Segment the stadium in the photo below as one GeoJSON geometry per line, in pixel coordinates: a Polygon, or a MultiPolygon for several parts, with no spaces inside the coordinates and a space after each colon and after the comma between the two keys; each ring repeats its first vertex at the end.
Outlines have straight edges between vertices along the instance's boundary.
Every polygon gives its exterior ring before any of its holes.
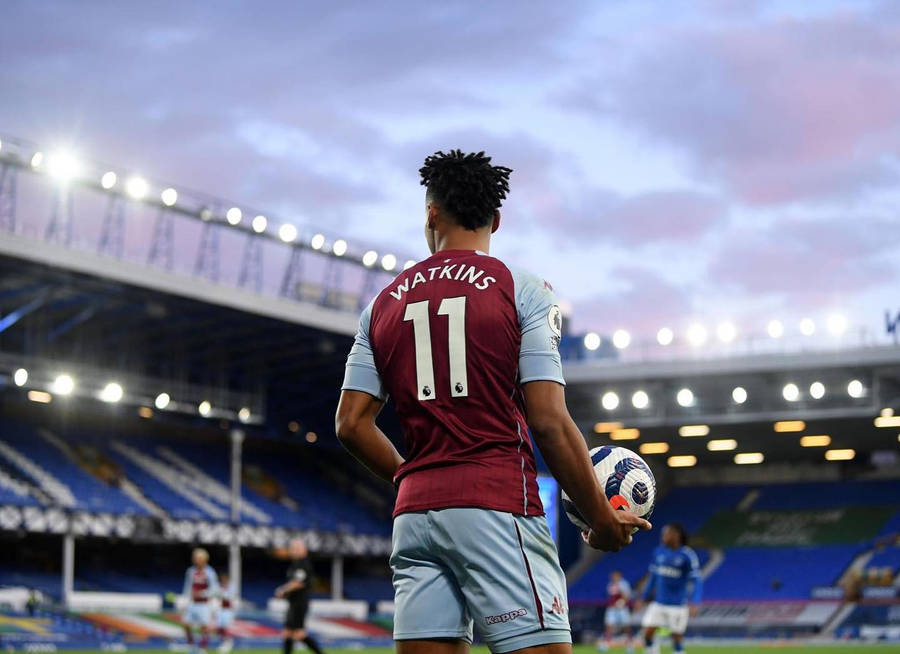
{"type": "MultiPolygon", "coordinates": [[[[208,649],[279,652],[287,601],[277,596],[293,539],[305,541],[313,575],[306,628],[328,652],[393,651],[394,591],[389,563],[395,490],[357,464],[335,437],[335,416],[347,359],[362,312],[379,291],[422,258],[421,236],[378,241],[363,227],[341,231],[323,221],[290,219],[250,202],[138,173],[135,166],[106,163],[110,154],[31,140],[33,135],[0,134],[0,552],[0,646],[9,651],[189,651],[183,623],[185,572],[197,547],[207,551],[211,567],[234,584],[235,618],[226,631],[211,634],[208,649]]],[[[576,653],[604,647],[610,575],[617,570],[639,596],[652,580],[648,570],[664,524],[682,524],[699,561],[703,593],[686,629],[687,650],[709,652],[810,649],[832,652],[891,651],[900,644],[900,353],[894,307],[874,329],[840,308],[808,308],[749,324],[711,317],[654,324],[617,307],[619,328],[592,327],[566,302],[558,346],[565,374],[567,407],[590,448],[619,445],[641,455],[656,479],[653,527],[616,554],[590,549],[565,515],[560,486],[536,451],[539,492],[568,586],[568,613],[576,653]]],[[[402,449],[401,420],[389,402],[377,424],[402,449]]],[[[631,601],[624,627],[637,638],[645,608],[631,601]]],[[[632,646],[619,630],[608,643],[616,653],[632,646]]],[[[881,239],[896,244],[895,223],[881,239]]],[[[893,268],[886,287],[898,288],[893,268]]]]}

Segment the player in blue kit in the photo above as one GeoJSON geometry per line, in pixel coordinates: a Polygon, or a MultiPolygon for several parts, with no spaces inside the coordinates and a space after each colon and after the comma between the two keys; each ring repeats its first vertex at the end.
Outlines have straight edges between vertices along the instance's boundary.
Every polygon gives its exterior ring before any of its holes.
{"type": "Polygon", "coordinates": [[[698,558],[695,552],[687,545],[687,533],[680,523],[670,523],[662,530],[661,543],[654,551],[649,569],[650,579],[643,593],[643,601],[654,598],[649,604],[643,618],[644,634],[647,654],[660,654],[659,644],[654,637],[658,627],[667,627],[671,632],[675,652],[683,652],[683,636],[687,626],[689,614],[694,613],[702,595],[702,582],[698,558]]]}

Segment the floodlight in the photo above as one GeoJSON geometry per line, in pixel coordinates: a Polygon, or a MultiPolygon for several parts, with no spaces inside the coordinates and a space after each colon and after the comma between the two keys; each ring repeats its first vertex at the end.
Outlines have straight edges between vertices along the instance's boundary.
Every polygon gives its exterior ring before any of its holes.
{"type": "Polygon", "coordinates": [[[597,350],[600,346],[601,342],[601,338],[598,333],[593,332],[589,332],[584,336],[583,343],[585,348],[591,351],[597,350]]]}
{"type": "Polygon", "coordinates": [[[618,407],[619,403],[619,399],[618,395],[614,392],[610,391],[603,394],[601,401],[603,408],[610,411],[614,410],[618,407]]]}
{"type": "Polygon", "coordinates": [[[178,194],[176,189],[170,187],[162,191],[161,195],[161,199],[164,205],[170,207],[174,205],[177,201],[178,194]]]}
{"type": "Polygon", "coordinates": [[[628,331],[624,329],[619,329],[614,332],[613,337],[613,342],[614,346],[618,349],[624,349],[628,347],[631,341],[631,337],[628,331]]]}
{"type": "Polygon", "coordinates": [[[241,222],[242,218],[242,210],[238,207],[232,207],[227,210],[226,215],[226,219],[229,224],[233,226],[237,225],[241,222]]]}
{"type": "Polygon", "coordinates": [[[295,226],[291,224],[286,224],[281,225],[279,229],[279,237],[283,242],[287,243],[291,243],[296,239],[297,235],[297,230],[295,226]]]}
{"type": "Polygon", "coordinates": [[[148,183],[142,177],[134,176],[127,180],[126,185],[126,191],[130,197],[136,200],[140,200],[144,198],[148,191],[148,183]]]}
{"type": "Polygon", "coordinates": [[[362,260],[363,265],[367,267],[371,267],[377,261],[378,257],[377,252],[373,250],[369,250],[363,255],[362,260]]]}
{"type": "Polygon", "coordinates": [[[28,378],[28,374],[27,370],[23,368],[19,368],[14,372],[13,379],[15,385],[20,387],[27,383],[28,378]]]}

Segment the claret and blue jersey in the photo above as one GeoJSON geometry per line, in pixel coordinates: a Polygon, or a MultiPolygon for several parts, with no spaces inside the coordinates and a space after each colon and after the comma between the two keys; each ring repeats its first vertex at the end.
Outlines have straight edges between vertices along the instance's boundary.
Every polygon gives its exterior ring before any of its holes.
{"type": "Polygon", "coordinates": [[[541,380],[564,383],[558,346],[561,335],[561,315],[551,286],[539,277],[509,268],[499,259],[471,250],[443,250],[403,272],[377,296],[362,314],[356,339],[348,359],[343,389],[362,391],[384,400],[391,396],[402,422],[407,458],[395,477],[399,485],[395,513],[454,507],[477,507],[524,515],[542,515],[532,446],[528,435],[520,384],[541,380]]]}
{"type": "Polygon", "coordinates": [[[698,557],[690,547],[684,546],[674,549],[661,545],[654,550],[649,570],[651,575],[642,597],[647,600],[653,597],[657,603],[668,606],[682,606],[688,602],[699,603],[702,596],[702,581],[698,557]]]}

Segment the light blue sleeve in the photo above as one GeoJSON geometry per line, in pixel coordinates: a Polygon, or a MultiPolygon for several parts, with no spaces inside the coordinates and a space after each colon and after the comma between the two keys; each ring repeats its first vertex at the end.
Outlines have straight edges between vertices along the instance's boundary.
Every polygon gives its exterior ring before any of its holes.
{"type": "Polygon", "coordinates": [[[542,279],[531,274],[511,269],[515,290],[515,299],[521,331],[521,344],[519,358],[519,384],[535,381],[553,381],[565,386],[559,351],[559,343],[561,338],[562,316],[552,287],[542,279]]]}
{"type": "Polygon", "coordinates": [[[387,394],[375,365],[373,352],[370,341],[369,332],[373,300],[363,311],[360,317],[359,327],[345,366],[345,374],[341,390],[361,391],[372,395],[382,401],[386,401],[387,394]]]}

